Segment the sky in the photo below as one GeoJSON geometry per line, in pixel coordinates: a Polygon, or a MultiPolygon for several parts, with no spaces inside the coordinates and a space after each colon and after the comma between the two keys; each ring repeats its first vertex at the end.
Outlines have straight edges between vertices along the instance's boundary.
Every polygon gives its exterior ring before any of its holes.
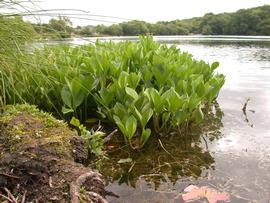
{"type": "MultiPolygon", "coordinates": [[[[248,8],[265,5],[266,4],[270,5],[270,0],[184,0],[155,0],[157,1],[151,0],[44,0],[37,5],[36,8],[49,9],[80,9],[88,12],[80,16],[75,16],[77,17],[98,20],[98,21],[87,20],[71,18],[73,25],[89,25],[118,23],[126,20],[124,19],[141,20],[152,23],[159,21],[169,21],[177,19],[182,19],[202,16],[206,13],[212,12],[213,13],[233,12],[244,8],[248,8]],[[88,15],[102,15],[125,18],[126,19],[109,18],[93,16],[88,15]],[[104,22],[108,20],[108,23],[104,22]]],[[[69,14],[80,13],[76,11],[67,10],[63,12],[69,14]]],[[[59,13],[59,11],[55,11],[54,14],[59,13]]],[[[42,18],[45,19],[49,18],[42,18]]]]}

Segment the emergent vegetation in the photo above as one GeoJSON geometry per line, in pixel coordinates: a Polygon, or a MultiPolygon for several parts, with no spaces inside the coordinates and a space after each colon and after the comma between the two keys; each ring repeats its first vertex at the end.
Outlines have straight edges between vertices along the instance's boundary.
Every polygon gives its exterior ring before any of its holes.
{"type": "MultiPolygon", "coordinates": [[[[123,134],[126,141],[133,147],[142,147],[152,134],[169,135],[173,130],[180,133],[193,123],[199,123],[208,111],[212,102],[217,96],[224,82],[224,76],[214,72],[218,65],[217,61],[211,65],[201,61],[194,60],[190,54],[182,52],[175,46],[162,45],[154,41],[151,36],[141,37],[139,42],[124,42],[118,43],[97,41],[96,44],[73,47],[66,45],[54,47],[45,47],[32,53],[22,55],[19,61],[10,69],[3,69],[0,73],[1,82],[0,89],[3,104],[26,103],[35,104],[44,109],[64,117],[69,120],[74,116],[82,122],[92,122],[98,119],[109,126],[117,126],[123,134]]],[[[76,120],[75,124],[79,127],[80,123],[76,120]]]]}

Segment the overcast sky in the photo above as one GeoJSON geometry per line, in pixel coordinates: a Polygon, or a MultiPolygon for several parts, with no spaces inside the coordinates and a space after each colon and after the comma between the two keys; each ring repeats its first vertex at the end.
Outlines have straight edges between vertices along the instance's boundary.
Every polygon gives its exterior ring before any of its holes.
{"type": "MultiPolygon", "coordinates": [[[[105,15],[125,18],[141,20],[153,23],[159,21],[168,21],[178,19],[182,19],[200,16],[202,16],[206,13],[211,12],[215,13],[230,12],[236,11],[243,8],[248,8],[265,5],[266,4],[270,5],[270,0],[162,0],[164,1],[158,0],[109,0],[45,0],[37,4],[44,9],[81,9],[89,12],[89,14],[105,15]]],[[[95,25],[103,22],[87,21],[72,18],[73,24],[76,25],[82,24],[81,25],[91,24],[95,25]]],[[[119,22],[124,21],[119,19],[82,16],[76,16],[78,17],[89,18],[97,20],[102,20],[106,21],[119,22]]],[[[75,13],[72,11],[64,11],[67,13],[75,13]]]]}

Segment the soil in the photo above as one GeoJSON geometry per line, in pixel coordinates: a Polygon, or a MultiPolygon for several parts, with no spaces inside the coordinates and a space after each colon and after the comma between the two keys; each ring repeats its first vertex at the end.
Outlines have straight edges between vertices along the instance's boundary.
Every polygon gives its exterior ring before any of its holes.
{"type": "Polygon", "coordinates": [[[17,198],[17,202],[70,202],[74,203],[81,202],[108,202],[102,197],[105,195],[104,184],[101,174],[86,167],[81,163],[88,159],[88,152],[85,147],[83,142],[75,131],[71,130],[64,122],[57,120],[47,113],[44,113],[29,105],[18,105],[14,106],[5,106],[1,115],[0,113],[0,195],[0,202],[5,201],[10,201],[15,202],[13,199],[17,198]]]}

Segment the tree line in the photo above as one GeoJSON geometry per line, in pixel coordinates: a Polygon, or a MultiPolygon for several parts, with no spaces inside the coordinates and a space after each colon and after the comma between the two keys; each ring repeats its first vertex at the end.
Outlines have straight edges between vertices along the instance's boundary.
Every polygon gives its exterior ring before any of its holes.
{"type": "Polygon", "coordinates": [[[62,38],[70,37],[72,35],[84,36],[88,37],[95,36],[133,36],[146,34],[161,35],[187,35],[191,34],[214,35],[270,35],[270,5],[266,5],[248,9],[242,9],[232,13],[224,13],[218,14],[208,13],[201,17],[196,17],[182,20],[166,21],[162,21],[155,23],[148,23],[143,21],[135,20],[107,26],[103,25],[91,26],[92,25],[84,26],[78,26],[75,28],[71,27],[71,21],[66,17],[59,17],[59,19],[51,19],[48,24],[42,24],[34,25],[35,30],[39,33],[52,33],[56,32],[62,38]]]}

